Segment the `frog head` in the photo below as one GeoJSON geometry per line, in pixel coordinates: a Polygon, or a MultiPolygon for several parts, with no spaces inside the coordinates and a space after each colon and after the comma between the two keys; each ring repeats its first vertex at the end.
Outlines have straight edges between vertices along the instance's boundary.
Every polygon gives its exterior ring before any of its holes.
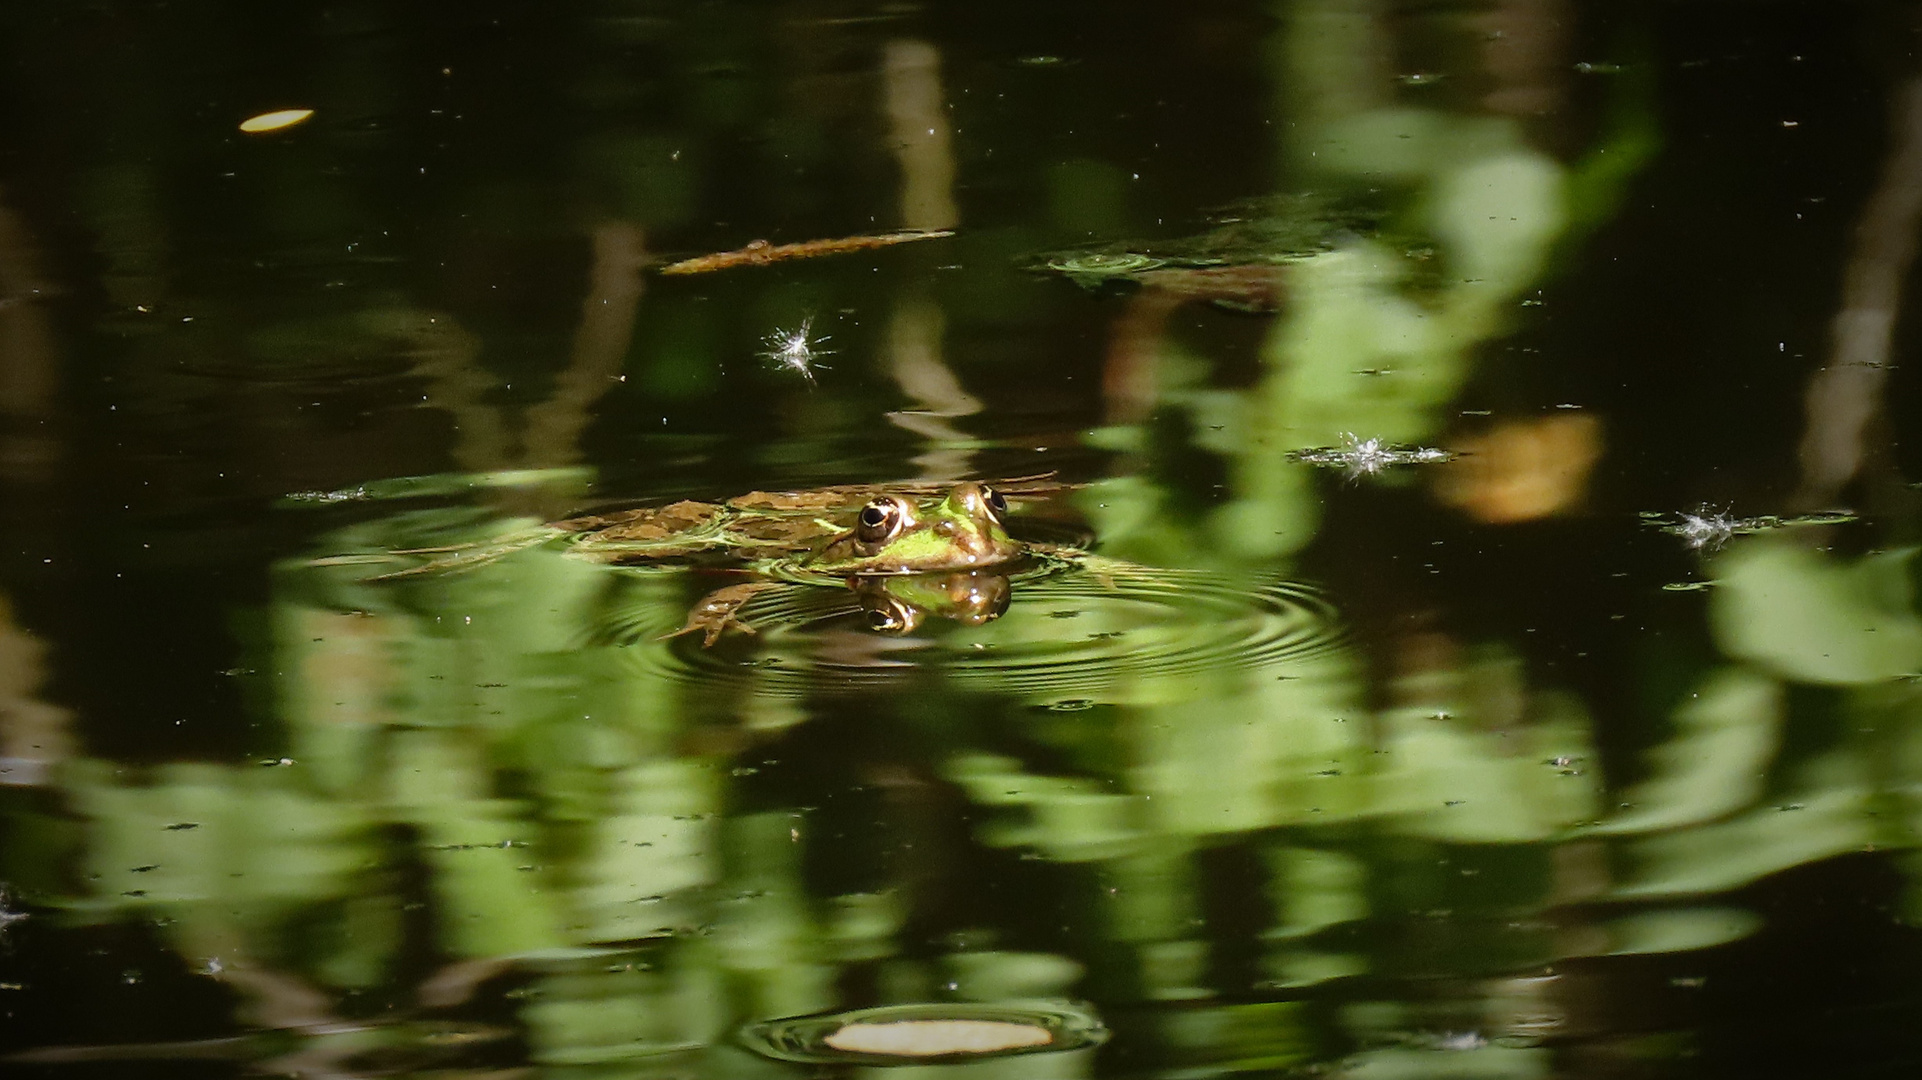
{"type": "Polygon", "coordinates": [[[983,484],[968,482],[956,485],[941,502],[923,511],[910,500],[892,494],[871,499],[859,512],[852,531],[833,540],[803,563],[810,570],[849,575],[902,574],[941,570],[957,570],[1002,563],[1020,555],[1022,548],[1002,527],[1007,505],[1000,495],[983,484]]]}

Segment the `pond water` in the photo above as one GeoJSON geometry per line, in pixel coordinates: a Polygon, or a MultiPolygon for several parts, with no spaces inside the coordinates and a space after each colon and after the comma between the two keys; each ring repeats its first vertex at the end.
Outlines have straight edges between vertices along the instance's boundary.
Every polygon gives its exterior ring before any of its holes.
{"type": "Polygon", "coordinates": [[[12,1],[0,15],[0,1072],[24,1076],[800,1077],[906,1067],[1001,1080],[1255,1075],[1411,1078],[1910,1076],[1922,1053],[1922,616],[1918,616],[1913,257],[1922,220],[1922,7],[1909,3],[1275,0],[1191,5],[594,0],[579,5],[12,1]]]}

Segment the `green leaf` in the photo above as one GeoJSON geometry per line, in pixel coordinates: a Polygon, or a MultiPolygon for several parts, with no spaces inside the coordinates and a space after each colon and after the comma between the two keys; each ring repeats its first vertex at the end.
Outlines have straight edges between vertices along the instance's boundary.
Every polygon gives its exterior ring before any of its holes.
{"type": "Polygon", "coordinates": [[[1756,537],[1736,542],[1712,567],[1719,585],[1710,606],[1711,623],[1719,644],[1727,653],[1797,681],[1831,685],[1863,684],[1890,679],[1922,670],[1922,622],[1916,618],[1906,567],[1917,549],[1879,553],[1851,561],[1838,560],[1784,539],[1756,537]]]}

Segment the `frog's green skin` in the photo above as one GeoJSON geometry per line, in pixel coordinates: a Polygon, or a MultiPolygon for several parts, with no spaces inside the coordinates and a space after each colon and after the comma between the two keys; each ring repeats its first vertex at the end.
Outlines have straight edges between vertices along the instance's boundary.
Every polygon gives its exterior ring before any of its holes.
{"type": "MultiPolygon", "coordinates": [[[[896,485],[887,490],[855,486],[779,492],[753,492],[718,504],[690,501],[569,519],[517,533],[488,546],[415,552],[437,556],[424,564],[381,576],[395,577],[481,565],[518,549],[550,542],[563,542],[569,555],[618,565],[694,564],[741,571],[754,578],[717,589],[698,602],[678,634],[700,631],[709,645],[730,629],[754,632],[737,614],[751,596],[770,588],[801,583],[859,585],[863,580],[993,568],[1037,550],[1012,538],[1005,529],[1006,494],[1020,498],[1053,494],[1067,488],[1044,477],[994,484],[963,482],[945,488],[924,482],[896,485]]],[[[961,600],[936,601],[940,586],[917,599],[904,579],[895,598],[920,611],[965,612],[969,606],[961,600]]]]}
{"type": "Polygon", "coordinates": [[[1062,485],[1025,481],[1004,487],[968,482],[945,488],[913,483],[882,491],[866,486],[790,492],[754,492],[717,504],[687,501],[607,515],[575,518],[544,527],[540,540],[567,537],[572,555],[625,565],[691,560],[711,563],[723,558],[744,569],[775,573],[803,571],[834,575],[896,574],[971,568],[1009,561],[1025,550],[1004,531],[1005,504],[997,492],[1024,497],[1061,491],[1062,485]],[[872,511],[873,525],[863,524],[872,511]]]}
{"type": "MultiPolygon", "coordinates": [[[[966,571],[1003,564],[1023,554],[1025,548],[1009,536],[1001,520],[1007,505],[990,487],[968,481],[954,486],[942,500],[924,509],[902,494],[877,495],[866,502],[856,516],[852,528],[790,564],[801,571],[846,577],[860,594],[863,580],[895,580],[896,590],[868,588],[861,598],[875,628],[903,633],[914,628],[927,610],[972,611],[963,601],[968,589],[950,590],[933,584],[916,591],[911,577],[942,571],[966,571]]],[[[705,645],[712,645],[727,629],[753,630],[737,617],[741,607],[755,594],[777,582],[763,581],[726,586],[699,601],[682,627],[669,636],[701,631],[705,645]]],[[[758,568],[764,573],[780,569],[779,561],[758,568]]]]}
{"type": "Polygon", "coordinates": [[[854,529],[800,560],[801,567],[825,573],[853,575],[895,575],[991,566],[1014,559],[1024,549],[1007,534],[1000,518],[1006,508],[986,486],[972,482],[957,484],[942,501],[921,514],[909,499],[894,494],[870,500],[857,517],[854,529]]]}
{"type": "MultiPolygon", "coordinates": [[[[910,576],[993,568],[1025,555],[1030,548],[1012,538],[1005,529],[1006,502],[996,489],[979,482],[956,483],[940,499],[918,500],[931,489],[911,484],[883,494],[866,488],[832,488],[806,492],[752,493],[719,505],[685,502],[606,517],[572,519],[552,527],[573,536],[573,551],[581,556],[622,564],[727,556],[758,579],[719,588],[698,602],[677,634],[700,632],[709,645],[730,629],[753,631],[737,614],[752,596],[786,581],[846,579],[883,630],[910,631],[930,610],[969,623],[986,622],[1005,609],[1005,583],[999,607],[985,598],[992,592],[931,582],[917,587],[910,576]],[[887,586],[863,586],[874,579],[897,579],[887,586]]],[[[1060,489],[1058,485],[1017,482],[1009,486],[1023,496],[1060,489]]]]}

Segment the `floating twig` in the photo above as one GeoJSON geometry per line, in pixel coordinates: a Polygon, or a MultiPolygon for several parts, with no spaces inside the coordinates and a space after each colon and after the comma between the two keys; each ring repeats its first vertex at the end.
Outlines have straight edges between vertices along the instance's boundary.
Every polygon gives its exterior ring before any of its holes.
{"type": "Polygon", "coordinates": [[[758,266],[786,260],[808,258],[866,250],[926,239],[942,238],[954,235],[953,230],[912,230],[885,234],[824,239],[776,245],[764,240],[755,240],[741,248],[682,260],[661,268],[660,273],[666,275],[683,275],[705,273],[745,266],[758,266]]]}

